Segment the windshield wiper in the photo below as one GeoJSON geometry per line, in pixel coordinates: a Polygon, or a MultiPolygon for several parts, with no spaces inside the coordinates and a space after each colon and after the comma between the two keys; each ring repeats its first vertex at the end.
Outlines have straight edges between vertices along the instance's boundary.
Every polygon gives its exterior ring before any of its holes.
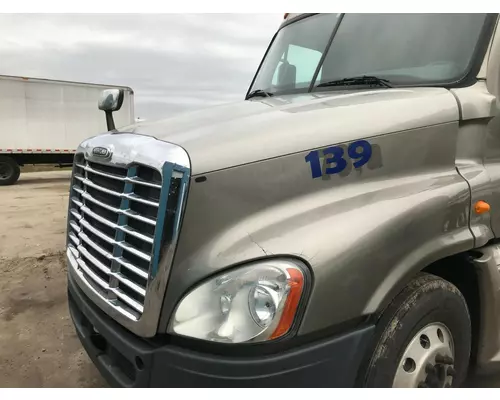
{"type": "Polygon", "coordinates": [[[375,76],[361,76],[357,77],[353,77],[335,80],[319,84],[317,87],[341,86],[360,85],[373,85],[390,88],[394,87],[390,84],[390,81],[385,79],[379,78],[375,76]]]}
{"type": "Polygon", "coordinates": [[[251,92],[247,95],[247,99],[249,99],[255,97],[269,97],[273,96],[273,93],[262,90],[260,89],[258,89],[251,92]]]}

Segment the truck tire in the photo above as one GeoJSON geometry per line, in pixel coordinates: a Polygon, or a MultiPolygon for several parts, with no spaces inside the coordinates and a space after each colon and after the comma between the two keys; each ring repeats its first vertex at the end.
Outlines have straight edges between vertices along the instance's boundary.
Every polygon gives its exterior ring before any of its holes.
{"type": "Polygon", "coordinates": [[[469,362],[471,345],[471,323],[467,304],[461,292],[451,283],[431,274],[420,274],[407,285],[382,314],[375,331],[375,338],[370,358],[365,365],[362,385],[366,387],[460,387],[465,381],[469,362]]]}
{"type": "Polygon", "coordinates": [[[0,186],[12,185],[19,179],[20,173],[20,168],[16,161],[12,158],[7,156],[0,156],[0,186]]]}

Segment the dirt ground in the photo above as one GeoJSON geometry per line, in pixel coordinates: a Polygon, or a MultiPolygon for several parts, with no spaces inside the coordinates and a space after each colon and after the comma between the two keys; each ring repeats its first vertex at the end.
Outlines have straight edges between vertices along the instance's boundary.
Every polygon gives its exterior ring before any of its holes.
{"type": "Polygon", "coordinates": [[[102,387],[106,385],[80,345],[68,314],[66,299],[66,270],[63,254],[65,240],[66,216],[70,171],[23,173],[19,182],[14,186],[0,188],[0,380],[0,387],[102,387]]]}
{"type": "MultiPolygon", "coordinates": [[[[66,170],[24,173],[17,185],[0,188],[0,387],[106,387],[105,383],[82,348],[72,325],[68,312],[66,298],[66,269],[63,253],[65,242],[66,218],[70,172],[66,170]]],[[[500,377],[468,379],[467,387],[500,387],[500,377]]]]}

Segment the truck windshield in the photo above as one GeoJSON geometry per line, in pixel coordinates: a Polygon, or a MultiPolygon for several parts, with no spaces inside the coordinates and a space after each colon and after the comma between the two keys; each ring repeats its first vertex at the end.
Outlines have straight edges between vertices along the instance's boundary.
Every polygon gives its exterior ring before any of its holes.
{"type": "MultiPolygon", "coordinates": [[[[347,78],[370,76],[388,80],[392,86],[431,85],[451,84],[460,80],[468,73],[487,15],[483,14],[345,14],[319,14],[304,18],[283,27],[276,36],[257,74],[250,91],[261,90],[271,94],[281,94],[322,90],[333,90],[326,83],[347,78]]],[[[335,88],[343,87],[337,84],[335,88]]]]}

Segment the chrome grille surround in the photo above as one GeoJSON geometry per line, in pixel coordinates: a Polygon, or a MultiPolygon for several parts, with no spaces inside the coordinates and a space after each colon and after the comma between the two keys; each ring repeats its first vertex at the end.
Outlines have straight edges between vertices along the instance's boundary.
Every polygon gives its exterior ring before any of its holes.
{"type": "Polygon", "coordinates": [[[170,268],[178,238],[181,218],[185,203],[190,174],[189,156],[181,147],[149,137],[127,133],[98,135],[83,142],[77,150],[73,170],[68,211],[67,246],[68,273],[93,302],[115,320],[136,334],[146,337],[154,336],[157,328],[170,268]],[[91,151],[96,147],[103,147],[109,150],[110,157],[105,158],[91,151]]]}

